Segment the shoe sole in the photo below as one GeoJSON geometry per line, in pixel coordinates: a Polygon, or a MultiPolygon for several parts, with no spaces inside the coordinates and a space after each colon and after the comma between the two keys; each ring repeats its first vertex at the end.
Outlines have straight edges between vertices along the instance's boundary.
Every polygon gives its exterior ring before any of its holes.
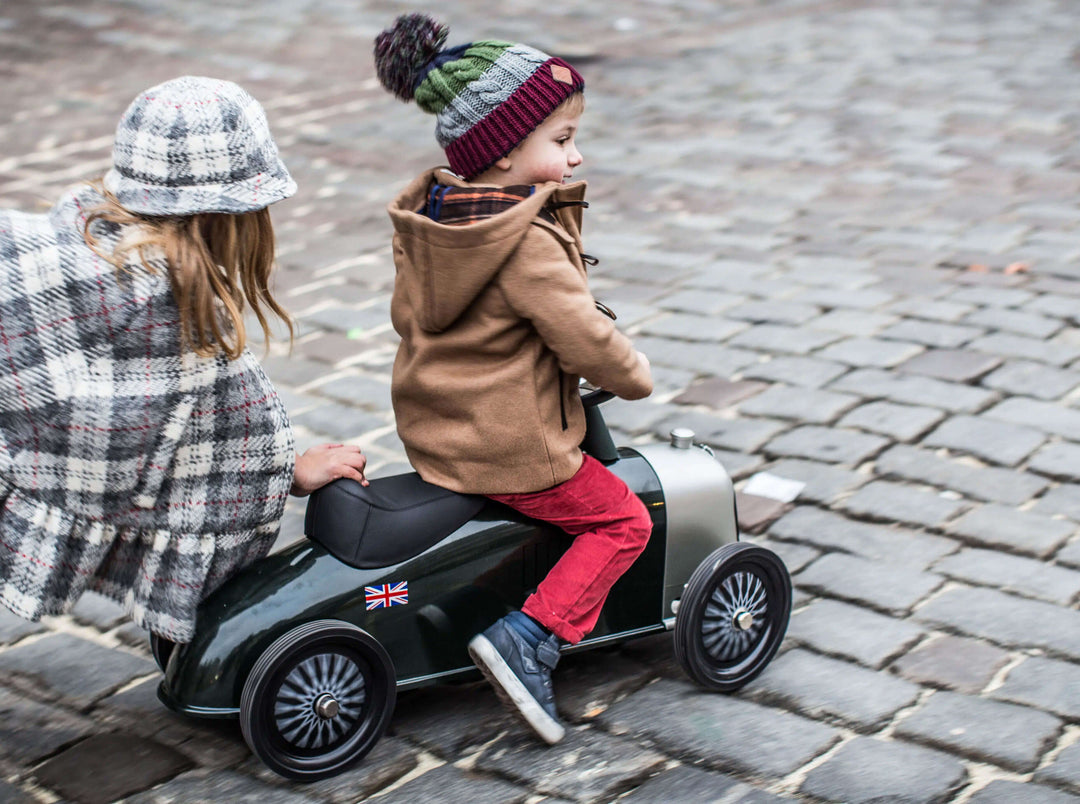
{"type": "Polygon", "coordinates": [[[565,734],[565,728],[550,716],[528,691],[499,653],[492,643],[481,634],[474,637],[468,644],[468,651],[473,661],[492,685],[500,698],[510,711],[516,714],[542,739],[549,744],[555,744],[562,740],[565,734]]]}

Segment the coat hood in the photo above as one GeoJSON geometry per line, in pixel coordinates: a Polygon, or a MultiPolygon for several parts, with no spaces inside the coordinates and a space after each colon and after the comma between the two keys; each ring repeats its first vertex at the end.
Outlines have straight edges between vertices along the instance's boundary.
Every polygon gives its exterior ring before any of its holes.
{"type": "Polygon", "coordinates": [[[430,332],[441,332],[453,324],[500,271],[533,224],[545,227],[565,243],[576,243],[580,252],[581,210],[584,205],[585,181],[564,185],[553,182],[536,185],[531,195],[492,216],[464,225],[454,225],[432,220],[424,211],[432,185],[439,184],[499,193],[500,187],[484,185],[471,185],[445,169],[437,168],[420,175],[388,206],[395,230],[394,246],[398,281],[406,283],[410,297],[415,300],[414,313],[421,328],[430,332]],[[552,211],[554,223],[538,217],[545,207],[552,211]]]}

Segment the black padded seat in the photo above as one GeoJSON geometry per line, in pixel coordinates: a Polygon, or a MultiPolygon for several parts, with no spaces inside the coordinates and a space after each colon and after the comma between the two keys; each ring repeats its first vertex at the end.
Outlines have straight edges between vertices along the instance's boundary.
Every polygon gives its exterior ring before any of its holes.
{"type": "Polygon", "coordinates": [[[364,569],[377,568],[395,564],[417,555],[444,538],[477,514],[487,501],[485,497],[460,494],[423,481],[416,472],[372,480],[366,487],[351,479],[339,479],[314,492],[308,502],[305,519],[305,534],[347,565],[364,569]]]}

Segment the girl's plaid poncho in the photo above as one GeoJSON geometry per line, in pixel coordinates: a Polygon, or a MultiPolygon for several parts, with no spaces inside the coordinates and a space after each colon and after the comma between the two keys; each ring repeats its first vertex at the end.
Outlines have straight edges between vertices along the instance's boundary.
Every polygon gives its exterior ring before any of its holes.
{"type": "MultiPolygon", "coordinates": [[[[0,211],[0,603],[28,620],[65,611],[89,588],[121,602],[138,625],[179,643],[192,638],[196,605],[231,573],[269,551],[276,535],[293,474],[294,448],[287,413],[257,361],[248,351],[236,360],[200,357],[180,347],[178,316],[164,264],[130,264],[120,271],[89,249],[84,240],[87,213],[103,199],[87,186],[68,193],[47,215],[0,211]]],[[[98,222],[93,228],[103,251],[108,254],[125,232],[117,226],[98,222]]]]}

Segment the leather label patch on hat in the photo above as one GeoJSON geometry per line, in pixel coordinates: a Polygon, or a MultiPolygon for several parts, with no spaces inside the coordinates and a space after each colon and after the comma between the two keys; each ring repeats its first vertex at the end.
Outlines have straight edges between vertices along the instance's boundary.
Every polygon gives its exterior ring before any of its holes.
{"type": "Polygon", "coordinates": [[[570,69],[561,65],[552,65],[551,70],[552,76],[556,81],[570,85],[574,84],[573,83],[572,75],[570,69]]]}

